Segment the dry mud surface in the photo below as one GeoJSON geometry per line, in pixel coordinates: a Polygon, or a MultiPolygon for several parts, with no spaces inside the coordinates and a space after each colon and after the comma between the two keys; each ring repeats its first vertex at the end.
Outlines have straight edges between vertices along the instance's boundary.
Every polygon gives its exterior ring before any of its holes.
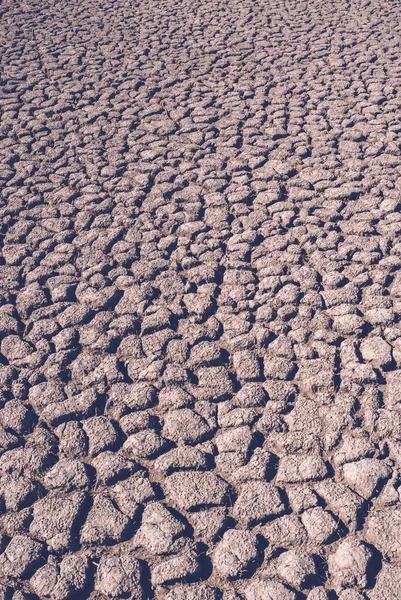
{"type": "Polygon", "coordinates": [[[400,80],[400,2],[369,1],[155,0],[4,0],[0,9],[2,57],[0,146],[2,198],[0,208],[0,600],[119,600],[401,600],[401,347],[400,80]]]}

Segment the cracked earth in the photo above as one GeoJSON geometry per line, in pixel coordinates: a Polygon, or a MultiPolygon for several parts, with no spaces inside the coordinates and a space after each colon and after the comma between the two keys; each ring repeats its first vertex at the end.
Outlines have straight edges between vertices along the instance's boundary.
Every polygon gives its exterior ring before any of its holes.
{"type": "Polygon", "coordinates": [[[0,161],[0,600],[401,600],[401,305],[400,116],[400,1],[208,0],[4,0],[1,6],[0,161]]]}

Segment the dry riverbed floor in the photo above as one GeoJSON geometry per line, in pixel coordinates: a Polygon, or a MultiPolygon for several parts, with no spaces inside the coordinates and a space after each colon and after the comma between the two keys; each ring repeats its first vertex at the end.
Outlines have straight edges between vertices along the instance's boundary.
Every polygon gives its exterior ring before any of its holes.
{"type": "Polygon", "coordinates": [[[401,264],[400,159],[401,1],[281,0],[4,0],[0,7],[1,66],[0,109],[0,600],[401,600],[401,264]]]}

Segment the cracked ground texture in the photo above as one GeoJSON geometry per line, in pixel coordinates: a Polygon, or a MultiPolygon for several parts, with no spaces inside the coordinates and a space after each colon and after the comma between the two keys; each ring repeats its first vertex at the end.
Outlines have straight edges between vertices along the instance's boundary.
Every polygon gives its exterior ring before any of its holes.
{"type": "Polygon", "coordinates": [[[400,132],[400,1],[206,0],[4,0],[1,5],[0,246],[0,600],[107,600],[401,600],[401,291],[400,132]]]}

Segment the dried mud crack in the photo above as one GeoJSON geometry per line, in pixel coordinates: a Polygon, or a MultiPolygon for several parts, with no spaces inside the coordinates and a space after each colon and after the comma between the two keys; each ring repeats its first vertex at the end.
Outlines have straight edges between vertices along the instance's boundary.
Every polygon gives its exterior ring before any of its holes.
{"type": "Polygon", "coordinates": [[[0,93],[0,600],[401,600],[401,197],[400,2],[293,0],[4,0],[0,7],[1,70],[0,93]]]}

